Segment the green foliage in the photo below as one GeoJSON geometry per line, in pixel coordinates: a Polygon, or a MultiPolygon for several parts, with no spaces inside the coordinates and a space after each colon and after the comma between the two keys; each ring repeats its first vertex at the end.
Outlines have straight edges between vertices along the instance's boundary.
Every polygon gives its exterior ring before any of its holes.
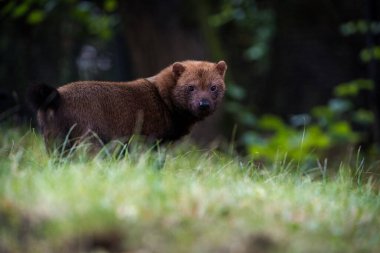
{"type": "Polygon", "coordinates": [[[216,27],[221,27],[231,22],[235,24],[242,33],[242,40],[247,41],[249,45],[244,54],[245,58],[250,61],[257,61],[261,60],[268,61],[264,58],[268,57],[269,52],[270,40],[272,39],[274,32],[274,14],[272,10],[268,8],[259,8],[257,2],[248,0],[236,1],[224,0],[220,6],[220,12],[209,17],[209,25],[216,27]]]}
{"type": "MultiPolygon", "coordinates": [[[[112,28],[116,25],[118,21],[117,17],[113,15],[109,15],[108,13],[100,14],[98,12],[98,7],[90,2],[80,2],[71,12],[72,16],[79,22],[84,25],[89,33],[99,37],[105,40],[110,39],[112,35],[112,28]]],[[[106,2],[104,6],[109,12],[113,8],[112,4],[106,4],[106,2]]]]}
{"type": "Polygon", "coordinates": [[[44,20],[45,16],[45,13],[43,11],[39,10],[35,10],[31,11],[27,18],[27,22],[32,25],[34,25],[40,23],[44,20]]]}
{"type": "Polygon", "coordinates": [[[297,129],[292,126],[287,125],[283,120],[276,116],[270,115],[263,115],[258,121],[258,125],[255,131],[249,131],[242,136],[242,140],[247,146],[248,153],[255,159],[263,159],[267,161],[273,161],[278,158],[278,154],[286,154],[288,159],[297,161],[304,160],[315,160],[318,156],[320,151],[326,150],[330,146],[332,141],[331,137],[316,124],[307,125],[304,129],[297,129]]]}
{"type": "MultiPolygon", "coordinates": [[[[380,22],[369,22],[365,20],[358,20],[354,21],[351,21],[346,23],[341,26],[341,32],[344,36],[363,35],[368,34],[372,34],[376,35],[380,34],[380,22]]],[[[364,63],[368,63],[372,60],[380,60],[380,45],[376,45],[370,48],[365,48],[361,50],[360,54],[360,58],[364,63]]]]}
{"type": "Polygon", "coordinates": [[[9,19],[22,20],[28,25],[35,26],[57,15],[57,10],[65,9],[66,20],[72,20],[82,26],[90,34],[101,39],[106,40],[111,38],[113,29],[119,21],[118,16],[114,13],[117,7],[117,0],[109,0],[103,1],[103,5],[98,6],[96,3],[90,1],[70,0],[59,1],[53,0],[32,0],[18,1],[12,0],[7,3],[1,11],[1,16],[9,19]]]}
{"type": "MultiPolygon", "coordinates": [[[[334,91],[334,97],[330,99],[326,105],[316,106],[306,113],[301,115],[294,115],[289,120],[273,115],[263,115],[259,117],[254,114],[255,108],[251,108],[246,97],[246,91],[236,83],[228,84],[226,109],[232,116],[238,127],[239,141],[248,153],[258,160],[273,161],[277,159],[279,154],[287,154],[288,159],[298,161],[315,161],[322,156],[331,156],[332,150],[345,150],[350,147],[366,143],[370,140],[369,134],[375,119],[373,112],[368,108],[363,108],[363,98],[369,97],[374,88],[373,80],[358,79],[337,86],[334,91]]],[[[275,32],[274,20],[276,14],[267,9],[268,5],[260,5],[260,1],[222,1],[222,7],[220,12],[210,17],[209,21],[211,25],[220,28],[226,26],[230,29],[237,29],[239,34],[233,41],[245,41],[238,45],[245,50],[245,59],[257,64],[252,67],[256,77],[262,72],[257,69],[265,70],[268,59],[270,42],[275,32]]],[[[369,34],[380,34],[380,22],[368,22],[364,20],[354,20],[341,25],[340,29],[343,36],[361,36],[369,34]]],[[[380,47],[376,44],[374,47],[363,49],[360,54],[361,60],[365,63],[380,59],[380,47]]],[[[310,163],[303,163],[310,167],[315,165],[310,163]]],[[[265,112],[265,107],[260,109],[265,112]]],[[[244,77],[250,74],[244,73],[244,77]]],[[[261,82],[261,78],[255,79],[261,82]]]]}
{"type": "Polygon", "coordinates": [[[334,94],[339,97],[345,97],[350,96],[354,97],[359,95],[359,92],[365,90],[369,91],[373,90],[374,86],[374,84],[372,80],[362,79],[358,79],[350,82],[341,84],[336,87],[334,91],[334,94]]]}
{"type": "Polygon", "coordinates": [[[117,7],[118,7],[118,3],[117,0],[105,0],[103,5],[104,10],[106,10],[108,12],[112,12],[116,11],[117,7]]]}
{"type": "Polygon", "coordinates": [[[292,116],[290,124],[286,124],[280,117],[272,115],[264,115],[252,123],[253,130],[246,132],[242,137],[242,142],[246,145],[248,153],[254,158],[272,161],[277,158],[278,153],[286,153],[289,159],[297,161],[315,161],[328,150],[338,147],[343,147],[357,144],[363,141],[368,137],[365,131],[361,132],[360,127],[365,129],[373,123],[374,117],[372,112],[355,106],[355,98],[363,91],[369,91],[373,89],[373,83],[368,80],[359,79],[348,83],[344,83],[337,86],[334,91],[335,97],[330,100],[327,105],[314,107],[309,114],[292,116]],[[355,130],[353,126],[357,127],[355,130]]]}
{"type": "Polygon", "coordinates": [[[365,48],[361,50],[360,55],[360,59],[365,63],[367,63],[371,61],[372,60],[380,60],[380,46],[374,46],[371,48],[365,48]]]}
{"type": "MultiPolygon", "coordinates": [[[[313,172],[301,173],[294,164],[278,161],[258,167],[249,160],[212,150],[206,152],[184,143],[178,146],[166,146],[156,150],[134,148],[124,157],[114,158],[106,152],[94,157],[83,155],[71,159],[48,156],[44,151],[43,141],[39,135],[19,129],[2,128],[0,138],[0,247],[3,252],[79,252],[237,252],[293,252],[380,252],[379,226],[380,200],[377,176],[360,162],[353,166],[343,162],[339,168],[323,167],[313,172]],[[165,154],[165,161],[159,171],[156,166],[161,154],[165,154]],[[371,176],[372,180],[367,180],[366,176],[371,176]]],[[[287,127],[274,117],[268,116],[262,120],[263,126],[275,129],[287,127]]]]}
{"type": "Polygon", "coordinates": [[[235,120],[245,126],[252,126],[256,124],[256,118],[251,112],[243,103],[243,99],[245,98],[245,93],[244,89],[240,86],[229,82],[227,92],[228,99],[226,103],[226,108],[229,113],[234,116],[235,120]]]}
{"type": "Polygon", "coordinates": [[[380,34],[380,22],[369,22],[365,20],[353,20],[355,21],[350,21],[345,23],[341,25],[340,30],[343,35],[348,36],[360,34],[365,34],[369,32],[376,34],[380,34]]]}

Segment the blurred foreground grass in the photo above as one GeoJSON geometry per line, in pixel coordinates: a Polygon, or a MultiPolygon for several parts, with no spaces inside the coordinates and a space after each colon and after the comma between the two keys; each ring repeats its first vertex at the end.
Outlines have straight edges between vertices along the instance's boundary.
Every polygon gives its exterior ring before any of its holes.
{"type": "Polygon", "coordinates": [[[122,158],[116,159],[106,155],[89,158],[82,154],[70,160],[56,156],[50,157],[46,154],[41,137],[30,131],[2,128],[0,139],[0,252],[215,252],[237,253],[262,252],[380,252],[380,205],[379,184],[373,177],[364,175],[366,170],[363,166],[353,167],[343,164],[338,168],[328,168],[332,173],[317,170],[312,173],[305,173],[299,170],[300,166],[286,161],[280,161],[260,167],[249,161],[213,150],[205,152],[187,144],[161,148],[157,150],[134,148],[122,158]]]}

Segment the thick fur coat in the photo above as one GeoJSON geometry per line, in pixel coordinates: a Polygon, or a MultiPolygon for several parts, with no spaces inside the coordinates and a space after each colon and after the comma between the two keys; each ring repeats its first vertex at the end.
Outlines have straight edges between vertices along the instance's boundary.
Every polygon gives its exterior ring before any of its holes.
{"type": "Polygon", "coordinates": [[[225,90],[224,78],[227,66],[223,60],[217,63],[201,61],[184,61],[172,64],[154,76],[133,81],[125,82],[84,81],[67,84],[56,89],[46,85],[38,85],[31,88],[29,94],[30,103],[37,111],[37,119],[44,136],[47,147],[58,140],[61,144],[64,139],[68,139],[72,145],[92,136],[97,136],[90,142],[103,144],[115,139],[126,141],[132,134],[138,134],[154,140],[169,141],[176,140],[189,133],[192,126],[214,112],[223,97],[225,90]]]}

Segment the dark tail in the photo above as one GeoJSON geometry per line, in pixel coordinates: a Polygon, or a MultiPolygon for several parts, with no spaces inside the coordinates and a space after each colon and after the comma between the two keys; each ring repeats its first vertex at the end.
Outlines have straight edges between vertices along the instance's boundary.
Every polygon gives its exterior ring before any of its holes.
{"type": "Polygon", "coordinates": [[[38,85],[32,85],[29,89],[27,95],[27,99],[31,107],[35,110],[44,110],[51,109],[55,110],[59,107],[60,101],[60,95],[57,89],[44,84],[40,84],[38,85]]]}

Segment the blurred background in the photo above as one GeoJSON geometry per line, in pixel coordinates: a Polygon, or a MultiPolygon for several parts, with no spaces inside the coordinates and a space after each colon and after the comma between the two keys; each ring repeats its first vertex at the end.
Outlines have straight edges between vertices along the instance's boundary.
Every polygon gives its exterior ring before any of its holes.
{"type": "Polygon", "coordinates": [[[228,91],[222,107],[217,113],[196,127],[191,137],[200,145],[227,145],[231,148],[260,160],[275,160],[278,153],[286,153],[290,159],[307,159],[314,160],[318,157],[332,157],[346,154],[350,150],[358,150],[374,158],[379,153],[380,135],[379,81],[380,39],[380,2],[376,0],[168,0],[102,0],[95,1],[73,0],[2,0],[0,4],[0,122],[9,125],[34,125],[33,114],[27,108],[24,95],[28,86],[34,83],[43,82],[53,86],[59,86],[75,80],[100,80],[125,81],[153,75],[171,63],[187,59],[217,61],[223,59],[228,63],[227,87],[228,91]]]}

